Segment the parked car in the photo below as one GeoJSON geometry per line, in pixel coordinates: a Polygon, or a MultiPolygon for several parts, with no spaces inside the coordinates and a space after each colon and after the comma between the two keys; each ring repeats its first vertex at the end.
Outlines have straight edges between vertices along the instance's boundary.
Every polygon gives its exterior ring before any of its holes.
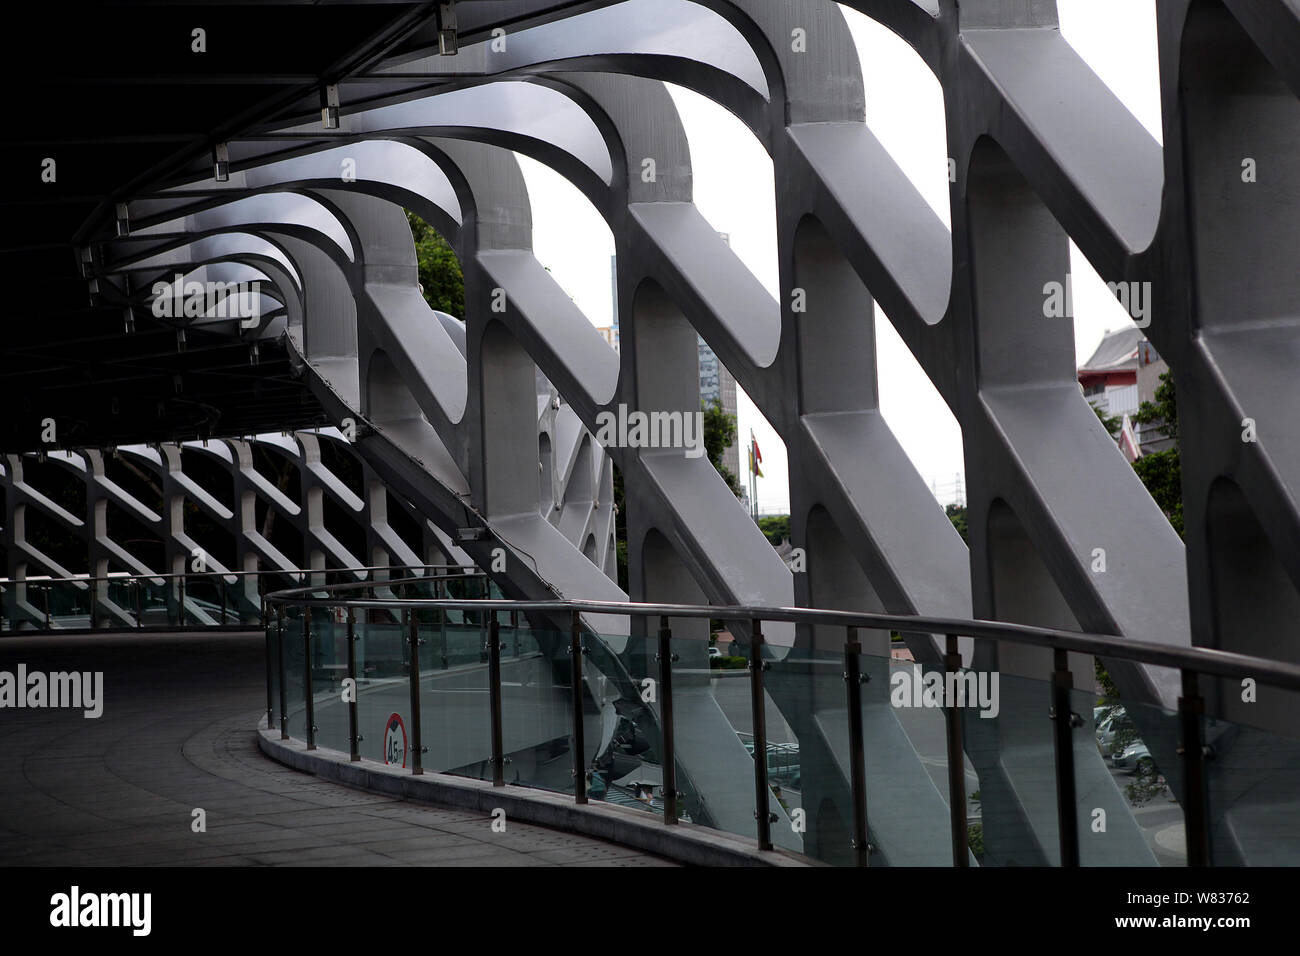
{"type": "Polygon", "coordinates": [[[1116,706],[1111,714],[1103,719],[1096,729],[1095,734],[1099,750],[1105,756],[1112,754],[1134,739],[1136,729],[1124,709],[1116,706]]]}
{"type": "Polygon", "coordinates": [[[1154,761],[1146,745],[1139,740],[1112,755],[1111,762],[1113,767],[1127,773],[1134,774],[1140,777],[1153,777],[1157,771],[1154,761]]]}
{"type": "Polygon", "coordinates": [[[720,658],[723,656],[721,650],[715,646],[709,646],[708,653],[709,658],[720,658]]]}

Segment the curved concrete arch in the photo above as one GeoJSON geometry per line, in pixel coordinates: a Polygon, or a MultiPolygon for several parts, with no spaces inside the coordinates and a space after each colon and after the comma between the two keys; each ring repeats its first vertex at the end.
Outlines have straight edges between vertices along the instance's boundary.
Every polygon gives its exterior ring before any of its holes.
{"type": "Polygon", "coordinates": [[[942,57],[942,34],[939,24],[941,1],[937,0],[839,0],[843,5],[859,11],[885,26],[906,42],[936,75],[940,72],[942,57]]]}
{"type": "Polygon", "coordinates": [[[202,265],[239,258],[247,262],[265,261],[276,264],[291,281],[284,287],[300,292],[302,285],[301,277],[281,248],[273,242],[248,233],[224,232],[194,239],[190,241],[167,246],[164,251],[133,260],[128,264],[121,261],[114,262],[114,271],[120,274],[151,273],[161,276],[173,272],[176,265],[202,265]]]}
{"type": "MultiPolygon", "coordinates": [[[[941,82],[954,177],[948,230],[862,122],[866,90],[840,9],[825,0],[645,1],[586,12],[507,36],[500,52],[485,40],[452,62],[451,83],[420,94],[421,73],[449,72],[418,52],[379,68],[404,100],[346,108],[338,138],[305,124],[233,144],[231,186],[182,183],[140,205],[142,229],[111,245],[110,266],[133,271],[140,262],[161,270],[224,229],[268,237],[290,254],[301,281],[282,283],[291,347],[334,420],[370,410],[370,364],[358,357],[383,354],[409,434],[380,423],[358,441],[379,472],[452,529],[487,528],[473,556],[507,545],[514,595],[613,593],[601,553],[610,519],[587,490],[621,467],[628,491],[633,597],[681,589],[717,601],[820,603],[837,600],[951,617],[998,616],[1185,644],[1252,648],[1261,621],[1272,629],[1293,618],[1300,577],[1300,441],[1288,416],[1296,351],[1293,268],[1300,237],[1273,209],[1294,207],[1299,71],[1285,43],[1300,37],[1293,1],[1163,0],[1159,12],[1166,148],[1162,150],[1060,36],[1054,1],[849,0],[920,54],[941,82]],[[1045,283],[1067,277],[1072,237],[1106,280],[1153,283],[1150,334],[1180,379],[1188,546],[1185,551],[1076,388],[1069,324],[1042,316],[1045,283]],[[694,337],[702,333],[767,415],[790,449],[794,544],[807,548],[817,571],[791,577],[705,462],[612,447],[605,457],[578,427],[619,406],[688,411],[699,384],[688,381],[694,337]],[[742,118],[773,156],[778,224],[780,295],[773,301],[693,208],[690,149],[661,80],[698,90],[742,118]],[[607,218],[617,251],[623,355],[616,358],[537,264],[516,148],[570,178],[607,218]],[[914,471],[875,406],[872,316],[878,302],[961,424],[969,478],[971,547],[969,554],[914,471]],[[418,309],[395,203],[427,202],[443,222],[467,270],[465,333],[418,309]],[[555,482],[569,482],[578,515],[547,512],[540,433],[549,443],[555,482]],[[348,250],[271,192],[319,197],[348,250]],[[361,184],[341,184],[331,169],[350,150],[367,158],[361,184]],[[1253,567],[1279,585],[1254,599],[1232,572],[1253,567]],[[463,370],[462,416],[431,369],[463,370]],[[1238,184],[1241,142],[1273,178],[1238,184]],[[312,306],[322,288],[336,289],[348,305],[321,320],[312,306]],[[401,366],[395,344],[430,338],[401,366]],[[1245,288],[1256,259],[1275,267],[1245,288]],[[491,445],[494,415],[509,448],[491,445]],[[417,334],[370,330],[390,321],[417,334]]],[[[980,771],[990,859],[1050,860],[1055,836],[1039,773],[1045,725],[1038,695],[1009,691],[998,721],[976,721],[968,740],[980,771]]],[[[1113,841],[1089,842],[1098,862],[1147,858],[1131,819],[1096,771],[1094,754],[1079,757],[1081,790],[1112,813],[1113,841]]],[[[1173,705],[1168,675],[1145,668],[1110,668],[1128,703],[1149,710],[1173,705]]],[[[984,647],[975,662],[1032,685],[1048,666],[1032,656],[984,647]]],[[[816,798],[815,841],[835,840],[843,793],[816,798]]],[[[829,767],[841,753],[831,735],[808,729],[808,760],[829,767]]],[[[1158,719],[1141,729],[1165,769],[1176,741],[1158,719]]],[[[1265,859],[1254,839],[1229,840],[1223,858],[1265,859]]],[[[228,257],[256,268],[258,237],[227,245],[228,257]]],[[[935,660],[931,635],[907,635],[918,661],[935,660]]],[[[791,655],[817,646],[817,635],[790,635],[791,655]]],[[[1276,640],[1266,650],[1285,658],[1296,648],[1276,640]]],[[[1091,662],[1074,660],[1081,687],[1091,662]]]]}
{"type": "MultiPolygon", "coordinates": [[[[612,168],[603,137],[588,115],[566,98],[547,87],[522,81],[502,80],[488,84],[474,85],[438,94],[434,111],[425,99],[372,107],[342,115],[339,134],[356,136],[396,129],[415,131],[435,127],[459,128],[482,131],[482,135],[491,135],[501,128],[514,130],[521,137],[549,144],[576,158],[605,183],[610,183],[612,168]]],[[[277,132],[289,136],[297,134],[319,137],[319,124],[305,124],[277,132]]]]}
{"type": "Polygon", "coordinates": [[[350,263],[355,261],[354,245],[343,224],[310,196],[293,192],[273,195],[254,195],[236,198],[228,202],[184,215],[180,218],[163,221],[132,231],[131,240],[176,235],[195,237],[214,232],[225,231],[231,227],[259,223],[273,223],[283,228],[296,227],[328,237],[350,263]]]}

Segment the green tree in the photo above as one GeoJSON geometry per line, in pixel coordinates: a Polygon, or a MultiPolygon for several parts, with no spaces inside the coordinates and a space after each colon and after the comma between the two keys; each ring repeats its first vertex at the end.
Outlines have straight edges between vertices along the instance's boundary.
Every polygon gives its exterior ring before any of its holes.
{"type": "Polygon", "coordinates": [[[964,541],[969,543],[968,534],[968,526],[967,507],[953,503],[945,506],[945,513],[949,518],[955,529],[964,541]]]}
{"type": "Polygon", "coordinates": [[[1178,418],[1176,389],[1171,373],[1167,371],[1160,376],[1160,384],[1154,392],[1154,402],[1142,402],[1133,420],[1139,424],[1156,426],[1161,434],[1175,443],[1167,450],[1145,455],[1134,462],[1135,471],[1180,536],[1184,533],[1183,505],[1181,481],[1181,462],[1178,444],[1178,418]]]}
{"type": "Polygon", "coordinates": [[[1181,481],[1181,465],[1179,450],[1175,447],[1164,451],[1145,455],[1133,463],[1135,471],[1180,536],[1184,534],[1184,520],[1181,481]]]}
{"type": "Polygon", "coordinates": [[[407,211],[407,216],[415,246],[419,280],[423,296],[432,309],[448,313],[463,321],[465,316],[465,295],[463,275],[458,259],[448,242],[437,232],[414,213],[407,211]]]}
{"type": "Polygon", "coordinates": [[[1171,373],[1167,371],[1160,375],[1160,384],[1156,389],[1154,395],[1155,402],[1142,402],[1133,419],[1137,424],[1157,425],[1164,436],[1176,442],[1178,438],[1177,399],[1175,386],[1171,373]]]}
{"type": "Polygon", "coordinates": [[[736,442],[737,432],[736,416],[726,412],[718,400],[714,399],[712,403],[701,403],[703,409],[704,443],[706,452],[710,461],[738,499],[743,493],[738,478],[723,464],[722,459],[725,450],[736,442]]]}
{"type": "Polygon", "coordinates": [[[757,522],[760,529],[773,546],[779,546],[782,541],[790,538],[790,515],[785,515],[759,517],[757,522]]]}
{"type": "Polygon", "coordinates": [[[1110,416],[1094,403],[1089,403],[1106,429],[1109,435],[1113,438],[1117,438],[1123,426],[1122,418],[1114,416],[1110,416]]]}

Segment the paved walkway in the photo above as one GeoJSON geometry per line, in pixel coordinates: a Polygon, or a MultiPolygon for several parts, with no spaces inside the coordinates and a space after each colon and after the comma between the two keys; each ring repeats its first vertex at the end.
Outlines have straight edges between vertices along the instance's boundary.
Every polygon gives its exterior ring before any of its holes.
{"type": "Polygon", "coordinates": [[[475,812],[431,807],[348,789],[281,766],[258,752],[253,729],[265,708],[262,635],[129,635],[0,638],[0,671],[16,672],[19,662],[32,671],[104,671],[104,713],[99,719],[85,719],[80,710],[0,709],[0,865],[234,865],[663,866],[671,863],[640,852],[523,823],[508,822],[506,833],[492,833],[489,818],[475,812]],[[206,833],[191,831],[194,809],[206,811],[206,833]]]}

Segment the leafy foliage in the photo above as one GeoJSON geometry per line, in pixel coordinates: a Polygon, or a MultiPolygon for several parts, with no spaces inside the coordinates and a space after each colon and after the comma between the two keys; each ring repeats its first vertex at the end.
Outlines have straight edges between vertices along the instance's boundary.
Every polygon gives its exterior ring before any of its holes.
{"type": "Polygon", "coordinates": [[[1123,426],[1123,422],[1122,418],[1106,414],[1100,407],[1095,404],[1090,402],[1090,404],[1110,436],[1115,439],[1119,434],[1123,426]]]}
{"type": "Polygon", "coordinates": [[[1134,468],[1153,498],[1168,518],[1171,524],[1181,537],[1184,532],[1184,521],[1182,496],[1180,455],[1176,447],[1165,451],[1148,454],[1134,461],[1134,468]]]}
{"type": "Polygon", "coordinates": [[[968,531],[968,512],[966,506],[961,506],[954,503],[945,506],[945,513],[949,518],[956,530],[963,540],[969,544],[968,531]]]}
{"type": "Polygon", "coordinates": [[[758,526],[772,545],[777,546],[783,541],[790,538],[790,515],[781,515],[779,516],[766,516],[758,518],[758,526]]]}
{"type": "Polygon", "coordinates": [[[1154,392],[1155,402],[1142,402],[1133,419],[1136,424],[1159,425],[1164,436],[1177,442],[1178,436],[1178,422],[1176,389],[1171,373],[1167,371],[1160,376],[1160,384],[1154,392]]]}
{"type": "Polygon", "coordinates": [[[736,416],[726,412],[718,400],[714,399],[711,404],[703,403],[704,444],[706,452],[710,461],[732,491],[738,498],[742,496],[742,490],[738,478],[724,465],[722,460],[725,450],[736,442],[737,432],[736,416]]]}
{"type": "Polygon", "coordinates": [[[745,669],[748,664],[747,658],[740,656],[724,656],[710,658],[710,669],[745,669]]]}
{"type": "Polygon", "coordinates": [[[412,212],[406,212],[415,245],[419,280],[423,296],[431,308],[447,313],[463,321],[465,316],[465,295],[463,275],[458,259],[448,242],[430,226],[412,212]]]}
{"type": "Polygon", "coordinates": [[[1135,471],[1180,536],[1184,534],[1184,522],[1181,477],[1181,463],[1178,445],[1178,421],[1176,388],[1170,371],[1160,376],[1160,384],[1154,392],[1155,401],[1142,403],[1133,420],[1140,424],[1156,425],[1164,436],[1174,441],[1174,446],[1167,450],[1146,455],[1134,462],[1135,471]]]}

